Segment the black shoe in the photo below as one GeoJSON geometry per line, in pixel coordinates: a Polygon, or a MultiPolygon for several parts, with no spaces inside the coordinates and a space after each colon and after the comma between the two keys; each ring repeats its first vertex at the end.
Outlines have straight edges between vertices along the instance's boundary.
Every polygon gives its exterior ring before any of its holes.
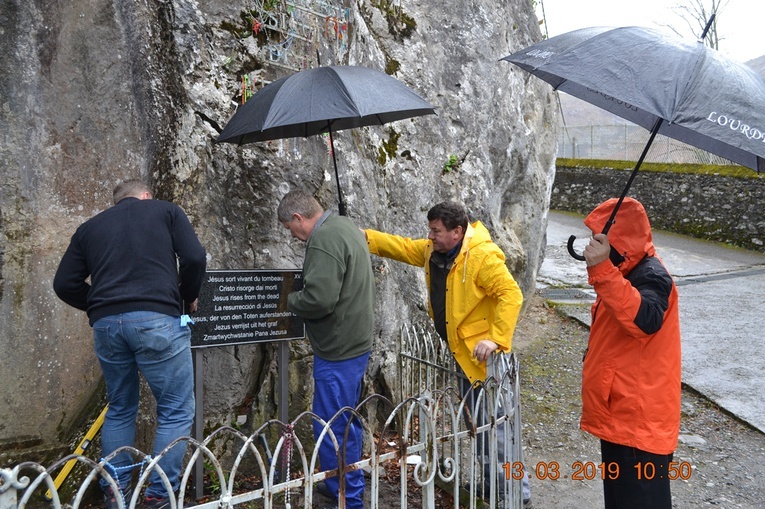
{"type": "Polygon", "coordinates": [[[132,491],[129,485],[124,489],[120,489],[115,493],[111,486],[107,486],[106,488],[103,488],[104,498],[104,509],[118,509],[121,507],[127,508],[129,503],[132,491]],[[122,505],[119,504],[118,498],[122,498],[122,505]]]}
{"type": "Polygon", "coordinates": [[[331,492],[324,481],[319,481],[315,486],[315,491],[324,497],[335,500],[337,499],[337,496],[331,492]]]}
{"type": "Polygon", "coordinates": [[[143,507],[146,509],[169,509],[171,506],[170,497],[145,497],[143,507]]]}
{"type": "Polygon", "coordinates": [[[533,503],[531,499],[531,498],[527,499],[524,499],[523,502],[523,509],[533,509],[533,503]]]}

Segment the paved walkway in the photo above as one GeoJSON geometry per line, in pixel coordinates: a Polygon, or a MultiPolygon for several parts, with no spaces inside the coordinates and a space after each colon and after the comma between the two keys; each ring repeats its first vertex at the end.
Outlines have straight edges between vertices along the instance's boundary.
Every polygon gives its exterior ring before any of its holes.
{"type": "MultiPolygon", "coordinates": [[[[661,257],[678,284],[683,354],[683,382],[742,420],[765,433],[765,316],[762,311],[765,306],[765,254],[729,248],[717,243],[707,242],[669,233],[654,231],[654,242],[661,257]]],[[[594,292],[587,282],[585,264],[570,257],[566,248],[568,236],[577,235],[576,250],[581,253],[590,233],[583,224],[581,216],[551,211],[548,224],[546,256],[538,275],[538,286],[549,300],[558,303],[567,314],[589,325],[589,307],[594,300],[594,292]]]]}

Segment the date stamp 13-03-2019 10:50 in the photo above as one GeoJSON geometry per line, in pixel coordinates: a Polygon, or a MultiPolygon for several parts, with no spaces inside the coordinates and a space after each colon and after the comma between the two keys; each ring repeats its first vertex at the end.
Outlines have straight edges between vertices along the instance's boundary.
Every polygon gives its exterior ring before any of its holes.
{"type": "MultiPolygon", "coordinates": [[[[528,472],[530,477],[534,477],[538,479],[556,481],[560,479],[583,480],[592,480],[596,478],[616,480],[621,474],[619,464],[612,462],[602,463],[576,461],[572,463],[569,473],[563,472],[560,464],[554,460],[550,462],[539,462],[535,465],[533,470],[528,472]]],[[[635,464],[636,475],[638,480],[645,479],[650,480],[656,477],[661,478],[668,478],[672,480],[689,480],[692,474],[692,466],[686,461],[680,462],[670,462],[666,465],[649,462],[635,464]]],[[[519,480],[524,477],[524,466],[522,462],[507,462],[502,465],[507,479],[519,480]]]]}

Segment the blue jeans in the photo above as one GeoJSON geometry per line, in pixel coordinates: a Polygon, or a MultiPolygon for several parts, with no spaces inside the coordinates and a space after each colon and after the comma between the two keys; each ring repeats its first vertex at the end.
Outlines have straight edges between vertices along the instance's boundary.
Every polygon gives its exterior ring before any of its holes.
{"type": "MultiPolygon", "coordinates": [[[[370,354],[366,353],[355,358],[341,361],[327,361],[315,356],[313,369],[314,387],[313,412],[327,422],[344,406],[355,408],[358,403],[361,393],[363,376],[365,372],[370,354]]],[[[331,428],[339,444],[339,455],[345,450],[346,465],[360,461],[362,449],[363,431],[360,421],[356,419],[351,420],[349,412],[345,412],[332,423],[331,428]],[[343,443],[349,419],[351,421],[347,441],[343,443]]],[[[365,482],[362,470],[356,470],[346,474],[345,481],[346,505],[348,509],[363,509],[365,482]]],[[[338,455],[335,451],[331,437],[327,434],[320,445],[319,458],[322,471],[338,468],[338,455]]],[[[339,477],[326,478],[325,485],[336,496],[339,488],[339,477]]],[[[313,421],[314,437],[318,439],[323,427],[320,423],[313,421]]]]}
{"type": "MultiPolygon", "coordinates": [[[[157,403],[158,426],[152,455],[156,456],[178,437],[189,436],[195,411],[193,369],[190,345],[191,332],[188,326],[181,327],[179,318],[155,312],[137,311],[104,317],[93,324],[96,356],[98,356],[105,380],[109,405],[101,433],[102,453],[105,458],[121,446],[134,446],[136,418],[139,404],[139,369],[149,385],[157,403]]],[[[179,486],[179,477],[186,448],[186,442],[181,442],[164,454],[158,464],[170,481],[175,492],[179,486]]],[[[116,479],[122,489],[130,485],[133,459],[129,452],[121,452],[109,462],[116,470],[116,479]]],[[[151,474],[145,496],[165,498],[169,494],[156,471],[151,474]]]]}

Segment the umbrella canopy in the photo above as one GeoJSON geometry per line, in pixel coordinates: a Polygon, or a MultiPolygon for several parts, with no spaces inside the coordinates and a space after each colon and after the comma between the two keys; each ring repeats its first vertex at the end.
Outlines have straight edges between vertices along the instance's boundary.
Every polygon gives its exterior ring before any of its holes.
{"type": "Polygon", "coordinates": [[[398,80],[380,71],[360,66],[325,66],[302,71],[270,83],[251,97],[235,114],[215,141],[242,144],[254,142],[329,133],[339,197],[339,209],[341,214],[346,214],[339,181],[332,136],[332,131],[372,125],[381,125],[402,119],[435,113],[434,107],[398,80]]]}
{"type": "Polygon", "coordinates": [[[686,41],[670,33],[643,27],[594,27],[574,31],[540,42],[504,58],[549,83],[557,90],[565,92],[651,130],[658,120],[662,120],[658,133],[700,148],[757,171],[765,171],[765,80],[749,67],[734,61],[698,41],[686,41]]]}
{"type": "MultiPolygon", "coordinates": [[[[673,34],[642,27],[592,27],[571,32],[548,39],[503,58],[551,84],[554,88],[591,103],[650,130],[651,136],[603,232],[607,232],[656,134],[661,134],[697,147],[759,172],[765,170],[765,80],[750,68],[728,58],[698,41],[687,42],[673,34]]],[[[574,255],[572,247],[573,235],[569,243],[569,251],[574,255]]]]}

